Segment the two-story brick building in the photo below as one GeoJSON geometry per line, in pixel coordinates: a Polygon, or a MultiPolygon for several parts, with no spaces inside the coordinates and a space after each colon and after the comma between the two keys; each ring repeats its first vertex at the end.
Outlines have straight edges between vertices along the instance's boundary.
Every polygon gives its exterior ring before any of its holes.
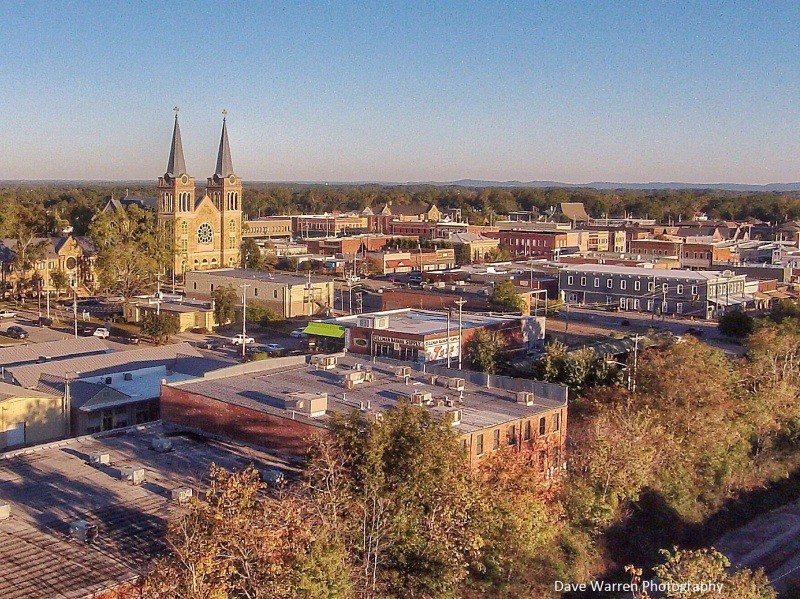
{"type": "Polygon", "coordinates": [[[753,297],[745,294],[745,275],[738,275],[731,271],[697,271],[616,266],[600,264],[584,264],[565,267],[559,273],[559,286],[565,301],[575,304],[588,305],[615,305],[625,310],[670,314],[689,314],[707,318],[723,313],[731,307],[744,307],[753,302],[753,297]]]}
{"type": "Polygon", "coordinates": [[[457,435],[470,463],[477,463],[484,457],[503,448],[535,452],[541,470],[552,475],[563,466],[567,424],[567,389],[561,385],[429,366],[424,373],[410,364],[380,361],[373,362],[348,355],[315,355],[309,363],[304,356],[280,358],[224,368],[195,379],[164,384],[161,390],[161,414],[163,420],[261,446],[286,454],[304,456],[313,436],[323,434],[332,415],[357,410],[370,420],[379,421],[400,402],[408,402],[449,423],[457,435]]]}

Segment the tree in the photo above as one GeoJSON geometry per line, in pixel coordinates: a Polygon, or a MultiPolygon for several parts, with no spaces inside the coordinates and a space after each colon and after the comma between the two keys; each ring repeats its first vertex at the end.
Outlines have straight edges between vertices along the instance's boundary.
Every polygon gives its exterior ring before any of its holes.
{"type": "Polygon", "coordinates": [[[676,547],[672,551],[666,550],[660,551],[666,562],[654,568],[657,579],[643,585],[641,579],[641,571],[629,566],[625,569],[633,575],[634,583],[643,590],[637,595],[637,599],[647,599],[651,597],[646,587],[653,586],[654,590],[661,591],[664,599],[713,599],[719,597],[735,597],[739,599],[776,599],[777,595],[762,570],[756,572],[746,569],[730,572],[730,561],[722,554],[714,549],[680,550],[676,547]]]}
{"type": "Polygon", "coordinates": [[[525,303],[524,299],[518,294],[514,286],[513,282],[507,280],[495,285],[490,301],[491,307],[503,312],[521,312],[524,307],[525,303]]]}
{"type": "Polygon", "coordinates": [[[242,243],[240,251],[242,268],[260,270],[264,265],[264,258],[260,248],[253,238],[245,238],[242,243]]]}
{"type": "Polygon", "coordinates": [[[484,329],[477,330],[463,347],[464,357],[466,364],[475,370],[488,373],[495,373],[503,360],[502,353],[506,347],[506,343],[502,335],[495,331],[488,331],[484,329]]]}
{"type": "Polygon", "coordinates": [[[229,285],[225,287],[219,287],[212,292],[212,297],[214,304],[214,318],[219,325],[223,325],[234,321],[235,317],[235,309],[238,302],[238,295],[235,289],[229,285]]]}
{"type": "Polygon", "coordinates": [[[156,213],[132,205],[124,210],[114,210],[107,213],[99,213],[89,228],[89,234],[97,249],[96,265],[101,286],[127,297],[144,292],[155,283],[157,275],[171,269],[174,252],[174,243],[163,227],[158,226],[156,213]]]}
{"type": "Polygon", "coordinates": [[[720,317],[718,324],[719,331],[724,335],[731,337],[742,338],[746,337],[753,333],[755,326],[755,321],[751,316],[740,310],[733,310],[720,317]]]}
{"type": "Polygon", "coordinates": [[[154,343],[158,344],[167,343],[172,335],[177,334],[180,329],[178,318],[173,315],[165,313],[159,314],[152,312],[144,315],[141,325],[142,331],[152,339],[154,343]]]}
{"type": "Polygon", "coordinates": [[[54,287],[58,295],[60,295],[61,290],[66,288],[68,284],[68,277],[66,273],[62,270],[57,270],[52,272],[50,276],[52,286],[54,287]]]}

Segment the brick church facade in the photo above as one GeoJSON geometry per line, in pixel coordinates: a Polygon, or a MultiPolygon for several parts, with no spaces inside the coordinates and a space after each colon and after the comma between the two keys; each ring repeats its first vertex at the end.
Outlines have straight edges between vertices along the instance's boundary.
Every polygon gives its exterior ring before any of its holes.
{"type": "Polygon", "coordinates": [[[242,182],[233,170],[226,121],[224,117],[215,173],[207,179],[205,191],[201,197],[197,197],[195,179],[187,173],[177,112],[176,112],[170,153],[166,173],[158,179],[158,222],[173,238],[175,251],[173,267],[176,275],[191,270],[202,270],[237,266],[240,261],[240,249],[242,237],[242,182]]]}

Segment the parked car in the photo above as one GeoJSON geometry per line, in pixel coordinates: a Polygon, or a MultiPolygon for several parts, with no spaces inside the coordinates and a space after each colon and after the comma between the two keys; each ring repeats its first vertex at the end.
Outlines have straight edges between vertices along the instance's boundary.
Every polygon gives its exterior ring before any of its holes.
{"type": "Polygon", "coordinates": [[[92,335],[99,338],[103,339],[107,339],[110,335],[110,331],[105,327],[99,327],[93,331],[92,335]]]}
{"type": "Polygon", "coordinates": [[[275,353],[285,352],[286,348],[278,344],[274,343],[269,343],[264,346],[264,347],[268,352],[275,353]]]}
{"type": "Polygon", "coordinates": [[[10,326],[6,331],[6,335],[12,338],[17,339],[26,339],[29,335],[27,331],[21,327],[16,325],[14,326],[10,326]]]}
{"type": "Polygon", "coordinates": [[[138,345],[140,342],[140,337],[136,335],[130,335],[125,338],[125,342],[128,344],[134,345],[138,345]]]}
{"type": "Polygon", "coordinates": [[[17,315],[17,313],[9,310],[0,310],[0,319],[5,318],[15,318],[17,315]]]}
{"type": "Polygon", "coordinates": [[[244,344],[246,345],[250,344],[255,343],[255,339],[241,334],[238,334],[230,338],[230,342],[236,345],[240,345],[244,344]]]}
{"type": "Polygon", "coordinates": [[[303,332],[303,329],[298,329],[291,331],[290,336],[293,338],[306,338],[307,336],[308,335],[303,332]]]}
{"type": "Polygon", "coordinates": [[[701,328],[695,327],[688,327],[684,332],[684,334],[691,335],[696,337],[700,337],[703,336],[703,331],[701,328]]]}
{"type": "Polygon", "coordinates": [[[54,322],[52,318],[49,318],[44,316],[40,316],[37,320],[37,326],[42,327],[49,326],[47,327],[52,326],[53,322],[54,322]]]}

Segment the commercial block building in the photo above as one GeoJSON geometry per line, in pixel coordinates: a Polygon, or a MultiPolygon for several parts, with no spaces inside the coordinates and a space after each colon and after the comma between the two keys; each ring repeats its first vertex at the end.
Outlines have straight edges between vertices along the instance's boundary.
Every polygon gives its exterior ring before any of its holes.
{"type": "Polygon", "coordinates": [[[559,272],[559,286],[566,302],[585,305],[616,305],[625,310],[672,314],[686,314],[709,318],[722,313],[732,307],[744,307],[753,302],[754,298],[745,294],[745,275],[738,275],[731,271],[693,271],[672,269],[668,270],[594,264],[566,266],[559,272]]]}
{"type": "Polygon", "coordinates": [[[536,450],[541,470],[552,473],[563,466],[567,421],[567,389],[560,385],[429,366],[426,373],[401,363],[366,360],[348,355],[316,355],[309,364],[304,357],[281,358],[236,366],[210,373],[200,379],[162,385],[162,416],[165,421],[188,426],[198,426],[211,433],[238,439],[290,455],[305,455],[311,436],[324,434],[331,414],[359,410],[368,419],[381,420],[384,413],[404,401],[416,405],[449,422],[457,434],[472,464],[500,448],[510,447],[517,451],[536,450]]]}
{"type": "Polygon", "coordinates": [[[186,272],[185,295],[191,299],[211,300],[214,290],[224,287],[231,287],[240,297],[246,288],[248,301],[255,301],[271,309],[284,318],[325,314],[333,307],[334,293],[334,282],[320,277],[311,277],[310,282],[307,277],[282,273],[276,273],[245,269],[221,269],[201,272],[186,272]]]}

